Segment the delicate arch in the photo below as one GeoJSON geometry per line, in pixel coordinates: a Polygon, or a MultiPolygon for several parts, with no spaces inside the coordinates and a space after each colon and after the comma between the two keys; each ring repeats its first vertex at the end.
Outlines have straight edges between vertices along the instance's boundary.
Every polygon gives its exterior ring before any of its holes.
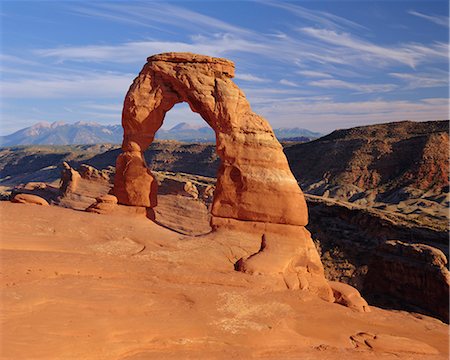
{"type": "Polygon", "coordinates": [[[244,94],[231,79],[234,75],[234,65],[230,60],[186,53],[166,53],[150,57],[137,78],[133,82],[126,96],[122,116],[122,125],[124,129],[123,151],[117,159],[114,192],[121,204],[150,207],[157,206],[157,184],[145,163],[143,153],[152,142],[156,132],[162,125],[166,112],[179,102],[187,102],[192,110],[197,113],[212,127],[216,134],[216,150],[221,160],[212,209],[213,217],[304,226],[307,222],[307,210],[304,196],[291,172],[281,146],[266,120],[253,112],[244,94]]]}

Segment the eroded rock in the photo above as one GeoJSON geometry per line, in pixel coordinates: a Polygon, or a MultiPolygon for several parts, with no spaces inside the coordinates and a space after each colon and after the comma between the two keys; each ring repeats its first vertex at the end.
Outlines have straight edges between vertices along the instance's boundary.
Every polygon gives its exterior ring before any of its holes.
{"type": "Polygon", "coordinates": [[[19,193],[21,194],[17,194],[10,200],[15,203],[32,204],[38,205],[49,206],[49,204],[46,200],[41,197],[37,196],[38,195],[19,193]]]}
{"type": "Polygon", "coordinates": [[[110,171],[107,169],[99,170],[92,166],[85,164],[81,164],[79,169],[79,173],[80,175],[83,179],[94,180],[100,180],[109,181],[110,179],[110,171]]]}
{"type": "Polygon", "coordinates": [[[198,112],[215,131],[217,138],[217,152],[221,159],[216,190],[213,203],[212,214],[219,217],[304,226],[307,222],[307,211],[304,197],[291,172],[281,146],[267,121],[253,112],[243,93],[230,79],[234,74],[234,64],[228,60],[186,53],[168,53],[149,57],[147,63],[133,83],[125,99],[122,123],[124,128],[123,152],[117,160],[116,175],[114,191],[120,203],[126,204],[152,207],[156,205],[154,198],[157,188],[152,186],[154,178],[146,166],[142,153],[152,142],[156,132],[161,126],[165,115],[176,103],[187,102],[194,112],[198,112]]]}
{"type": "Polygon", "coordinates": [[[333,293],[336,303],[343,305],[352,309],[359,312],[370,312],[370,308],[368,304],[361,296],[358,290],[347,284],[342,283],[334,281],[328,281],[333,293]]]}
{"type": "Polygon", "coordinates": [[[63,162],[62,165],[63,168],[61,172],[60,188],[61,194],[66,195],[72,193],[76,191],[81,178],[80,174],[74,169],[66,162],[63,162]]]}
{"type": "Polygon", "coordinates": [[[402,303],[407,302],[419,309],[412,308],[409,310],[418,310],[437,317],[448,323],[449,319],[449,295],[450,273],[447,267],[447,259],[443,252],[429,245],[390,240],[381,245],[374,254],[364,285],[364,292],[377,303],[383,305],[396,306],[396,302],[402,303]]]}
{"type": "Polygon", "coordinates": [[[395,336],[386,334],[375,334],[364,332],[360,332],[350,337],[350,340],[354,347],[364,350],[372,350],[376,352],[391,353],[403,353],[426,354],[438,354],[439,352],[433,347],[423,342],[404,337],[395,336]]]}
{"type": "MultiPolygon", "coordinates": [[[[142,70],[131,86],[125,98],[122,119],[124,134],[121,153],[117,159],[114,192],[120,204],[152,208],[157,205],[157,181],[146,165],[143,153],[153,141],[157,131],[162,125],[166,113],[177,103],[187,102],[192,111],[200,114],[216,133],[216,149],[221,161],[211,209],[213,230],[222,226],[228,229],[231,221],[247,231],[254,231],[256,227],[261,233],[262,242],[261,251],[239,262],[238,269],[248,273],[271,274],[283,274],[288,287],[312,290],[330,302],[333,297],[323,272],[323,267],[308,231],[304,227],[308,221],[308,213],[304,196],[291,172],[285,155],[268,122],[262,117],[253,112],[244,94],[231,79],[234,75],[234,64],[229,60],[187,53],[166,53],[149,57],[142,70]]],[[[193,195],[193,187],[185,184],[184,190],[193,195]]]]}

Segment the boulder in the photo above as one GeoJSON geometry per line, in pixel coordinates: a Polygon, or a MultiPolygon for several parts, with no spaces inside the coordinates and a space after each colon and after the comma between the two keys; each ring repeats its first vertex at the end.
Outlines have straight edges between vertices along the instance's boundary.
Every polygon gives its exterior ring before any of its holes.
{"type": "Polygon", "coordinates": [[[347,284],[339,282],[333,281],[329,281],[329,284],[333,292],[333,295],[335,299],[335,303],[343,305],[352,309],[359,312],[371,312],[370,308],[366,301],[362,298],[358,290],[347,284]]]}
{"type": "Polygon", "coordinates": [[[44,199],[43,198],[36,195],[28,194],[24,194],[20,193],[22,194],[17,194],[10,200],[15,203],[30,204],[49,206],[49,203],[44,199]]]}
{"type": "Polygon", "coordinates": [[[101,196],[100,196],[96,198],[97,203],[102,203],[117,204],[118,202],[117,197],[111,194],[106,194],[101,196]]]}
{"type": "Polygon", "coordinates": [[[85,164],[81,164],[79,170],[80,175],[83,179],[94,180],[100,180],[109,181],[110,178],[109,171],[105,169],[106,170],[99,170],[92,166],[85,164]]]}

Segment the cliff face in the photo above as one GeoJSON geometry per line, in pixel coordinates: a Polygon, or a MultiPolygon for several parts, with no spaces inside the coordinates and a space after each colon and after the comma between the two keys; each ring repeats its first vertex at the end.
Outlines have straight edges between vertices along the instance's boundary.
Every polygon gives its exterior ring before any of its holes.
{"type": "Polygon", "coordinates": [[[384,211],[311,195],[306,195],[311,222],[308,227],[320,251],[327,278],[351,284],[361,291],[370,304],[423,313],[438,317],[444,321],[448,321],[448,307],[449,273],[446,267],[448,254],[448,229],[436,223],[425,223],[399,213],[384,211]]]}
{"type": "Polygon", "coordinates": [[[305,192],[316,195],[334,197],[353,202],[365,202],[369,204],[376,202],[396,203],[410,197],[419,197],[424,194],[433,195],[448,191],[449,181],[448,177],[449,157],[449,121],[439,121],[417,122],[405,121],[335,131],[328,135],[312,142],[290,146],[285,151],[294,174],[305,192]]]}
{"type": "Polygon", "coordinates": [[[438,249],[422,244],[410,244],[398,241],[387,241],[379,247],[372,257],[365,283],[365,293],[374,304],[385,305],[395,308],[407,306],[408,310],[424,310],[428,314],[439,317],[443,321],[448,322],[449,310],[449,294],[450,274],[447,268],[448,263],[445,255],[438,249]]]}

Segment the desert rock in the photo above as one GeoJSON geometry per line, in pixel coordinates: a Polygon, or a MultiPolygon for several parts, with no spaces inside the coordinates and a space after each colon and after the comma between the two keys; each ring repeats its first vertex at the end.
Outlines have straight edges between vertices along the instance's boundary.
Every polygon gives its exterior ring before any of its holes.
{"type": "MultiPolygon", "coordinates": [[[[245,236],[220,229],[205,236],[189,236],[170,231],[141,216],[119,214],[99,215],[53,206],[36,207],[2,201],[0,207],[2,278],[2,343],[0,354],[2,359],[167,359],[277,359],[420,360],[448,360],[448,326],[435,319],[372,307],[371,313],[358,313],[328,302],[320,301],[307,291],[290,291],[285,288],[280,277],[250,276],[233,270],[235,259],[258,251],[261,239],[258,233],[245,236]],[[362,332],[374,335],[360,339],[355,336],[362,332]]],[[[121,206],[130,210],[145,209],[132,206],[121,206]]]]}
{"type": "Polygon", "coordinates": [[[333,281],[330,281],[329,283],[333,293],[336,303],[343,305],[359,312],[370,312],[370,308],[366,301],[362,298],[358,290],[347,284],[342,283],[333,281]]]}
{"type": "Polygon", "coordinates": [[[408,302],[427,313],[438,317],[448,323],[449,319],[449,295],[450,273],[447,267],[447,259],[443,252],[431,246],[420,244],[410,244],[395,240],[386,242],[380,246],[374,255],[365,282],[364,291],[368,296],[373,297],[379,302],[388,299],[389,303],[395,299],[400,302],[408,302]]]}
{"type": "Polygon", "coordinates": [[[15,203],[33,204],[40,205],[49,206],[49,203],[44,199],[36,195],[28,194],[16,194],[12,199],[11,201],[15,203]]]}
{"type": "Polygon", "coordinates": [[[107,169],[101,170],[99,170],[92,166],[85,164],[81,164],[79,169],[79,173],[82,178],[92,180],[103,180],[108,181],[109,179],[109,174],[107,169]]]}
{"type": "Polygon", "coordinates": [[[125,98],[122,119],[124,134],[121,153],[117,159],[114,192],[120,204],[154,208],[157,204],[157,182],[145,163],[144,152],[154,140],[155,134],[162,125],[166,113],[177,103],[187,102],[192,111],[199,113],[216,133],[216,150],[221,160],[211,209],[213,229],[223,226],[228,230],[231,223],[244,232],[253,231],[258,228],[261,234],[261,250],[250,257],[240,259],[237,268],[247,273],[284,274],[287,287],[292,288],[309,289],[328,301],[332,300],[331,291],[325,279],[322,265],[309,233],[304,227],[308,221],[308,213],[304,196],[291,172],[285,155],[268,122],[253,112],[244,94],[231,79],[234,75],[234,64],[229,60],[187,53],[166,53],[151,56],[131,86],[125,98]]]}
{"type": "Polygon", "coordinates": [[[110,194],[106,194],[101,196],[100,196],[96,198],[96,201],[99,203],[106,203],[117,204],[118,202],[117,198],[114,195],[110,194]]]}
{"type": "Polygon", "coordinates": [[[75,192],[77,188],[81,178],[80,174],[70,166],[67,162],[63,162],[62,166],[63,168],[61,172],[60,189],[61,191],[64,195],[75,192]]]}
{"type": "Polygon", "coordinates": [[[217,151],[221,159],[212,211],[213,216],[254,221],[259,221],[303,226],[307,224],[307,210],[303,195],[289,168],[285,155],[270,126],[263,118],[252,112],[250,106],[243,93],[231,80],[234,74],[234,64],[228,60],[186,53],[168,53],[149,57],[147,63],[131,86],[125,99],[122,122],[124,128],[123,153],[117,158],[116,175],[114,191],[120,203],[151,207],[157,205],[153,199],[156,188],[152,188],[153,176],[147,168],[142,154],[153,141],[156,131],[161,127],[165,115],[176,103],[187,102],[194,112],[198,112],[217,134],[217,151]]]}
{"type": "Polygon", "coordinates": [[[374,334],[361,332],[350,337],[352,343],[356,348],[363,349],[370,349],[376,352],[404,353],[427,354],[438,354],[439,352],[433,347],[420,341],[402,337],[385,334],[374,334]]]}
{"type": "Polygon", "coordinates": [[[396,203],[411,199],[427,198],[432,201],[444,192],[448,193],[449,181],[448,173],[449,163],[449,120],[420,122],[406,121],[388,123],[337,130],[315,141],[291,146],[285,149],[290,164],[297,179],[306,193],[336,198],[365,205],[373,205],[377,202],[396,203]]]}

